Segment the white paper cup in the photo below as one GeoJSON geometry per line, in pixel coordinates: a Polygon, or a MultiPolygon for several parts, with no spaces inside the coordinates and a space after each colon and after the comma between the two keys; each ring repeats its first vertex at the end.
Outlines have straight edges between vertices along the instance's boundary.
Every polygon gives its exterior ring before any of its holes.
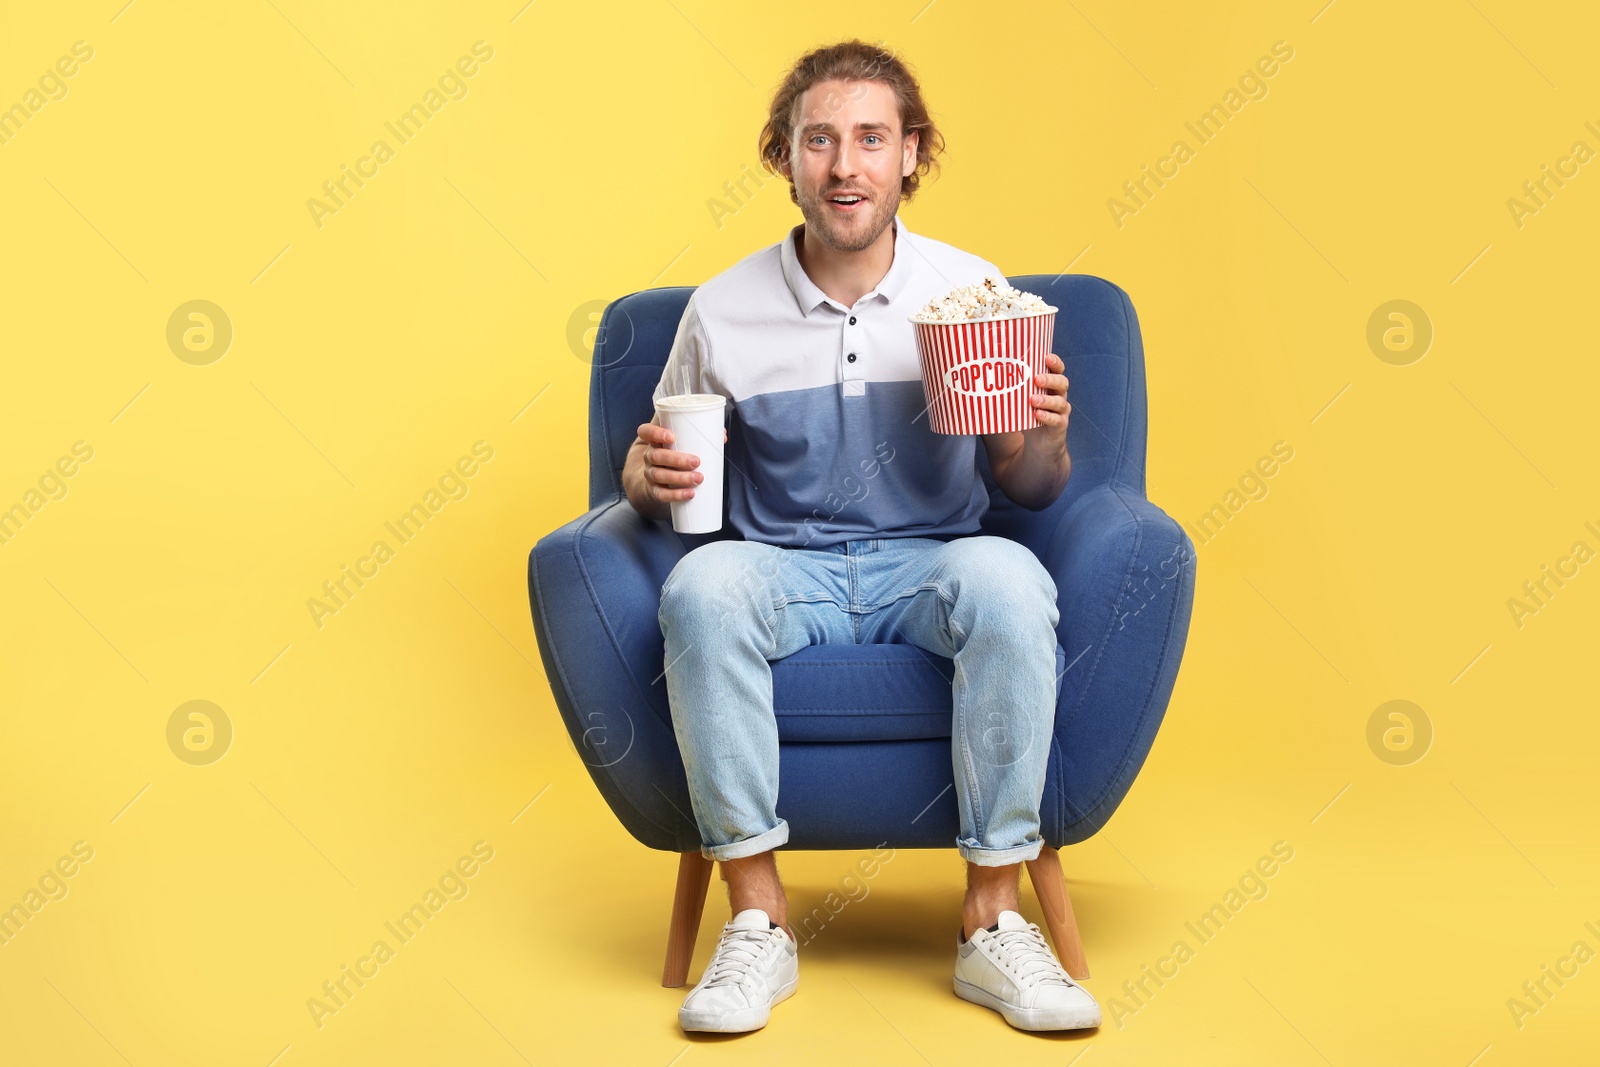
{"type": "Polygon", "coordinates": [[[656,405],[660,423],[673,433],[672,450],[694,454],[701,460],[697,469],[703,474],[703,481],[693,487],[694,495],[691,499],[670,501],[673,529],[681,533],[710,533],[721,529],[724,497],[724,419],[726,398],[719,394],[683,394],[661,398],[656,405]]]}

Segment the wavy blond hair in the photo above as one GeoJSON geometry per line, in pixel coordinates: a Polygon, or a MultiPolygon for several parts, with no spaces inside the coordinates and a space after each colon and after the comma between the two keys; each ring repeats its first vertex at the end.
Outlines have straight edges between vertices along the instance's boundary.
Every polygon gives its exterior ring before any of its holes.
{"type": "MultiPolygon", "coordinates": [[[[937,156],[945,150],[944,139],[932,119],[911,69],[892,52],[856,38],[814,50],[801,57],[788,72],[770,104],[769,116],[757,140],[763,168],[781,177],[780,163],[786,159],[794,135],[800,101],[807,88],[829,80],[882,82],[895,93],[903,136],[918,133],[917,162],[911,174],[902,177],[900,200],[909,203],[919,188],[922,176],[938,167],[937,156]]],[[[791,201],[799,203],[793,179],[789,180],[791,201]]]]}

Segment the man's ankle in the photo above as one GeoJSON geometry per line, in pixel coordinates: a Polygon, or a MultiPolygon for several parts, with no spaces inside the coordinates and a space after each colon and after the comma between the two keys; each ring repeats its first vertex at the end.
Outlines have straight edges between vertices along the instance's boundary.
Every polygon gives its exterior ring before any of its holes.
{"type": "Polygon", "coordinates": [[[1021,863],[982,866],[968,860],[966,864],[967,887],[963,902],[963,935],[969,939],[977,930],[996,925],[1001,910],[1019,911],[1021,863]]]}
{"type": "Polygon", "coordinates": [[[758,908],[766,912],[769,919],[782,925],[787,925],[787,902],[778,873],[774,855],[770,850],[753,856],[719,863],[729,889],[729,899],[732,915],[751,908],[758,908]]]}

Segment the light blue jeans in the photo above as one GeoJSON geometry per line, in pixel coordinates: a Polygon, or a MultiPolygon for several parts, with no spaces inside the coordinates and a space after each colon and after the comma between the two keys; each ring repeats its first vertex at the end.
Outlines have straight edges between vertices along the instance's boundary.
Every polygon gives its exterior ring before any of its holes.
{"type": "Polygon", "coordinates": [[[819,548],[792,548],[736,539],[708,542],[682,556],[663,585],[658,617],[664,637],[667,693],[705,858],[719,860],[748,857],[784,844],[790,835],[787,821],[777,816],[779,753],[770,664],[810,645],[826,643],[908,643],[954,661],[952,759],[960,822],[956,846],[961,856],[976,865],[1000,866],[1038,857],[1042,846],[1039,816],[1055,714],[1057,590],[1049,573],[1029,549],[1005,537],[974,535],[948,540],[908,537],[857,540],[819,548]]]}

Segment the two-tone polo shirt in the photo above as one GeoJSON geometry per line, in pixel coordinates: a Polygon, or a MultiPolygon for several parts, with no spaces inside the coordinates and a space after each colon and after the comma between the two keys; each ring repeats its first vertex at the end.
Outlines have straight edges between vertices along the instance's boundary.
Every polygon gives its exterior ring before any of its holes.
{"type": "Polygon", "coordinates": [[[781,242],[754,253],[697,287],[686,306],[654,398],[688,392],[720,394],[728,399],[728,441],[725,452],[728,522],[748,540],[797,547],[819,547],[854,539],[905,536],[949,538],[977,532],[990,498],[975,465],[975,436],[935,434],[930,428],[911,316],[935,297],[1002,272],[983,258],[909,231],[896,214],[893,263],[876,288],[848,307],[824,294],[804,272],[795,250],[796,224],[781,242]]]}

